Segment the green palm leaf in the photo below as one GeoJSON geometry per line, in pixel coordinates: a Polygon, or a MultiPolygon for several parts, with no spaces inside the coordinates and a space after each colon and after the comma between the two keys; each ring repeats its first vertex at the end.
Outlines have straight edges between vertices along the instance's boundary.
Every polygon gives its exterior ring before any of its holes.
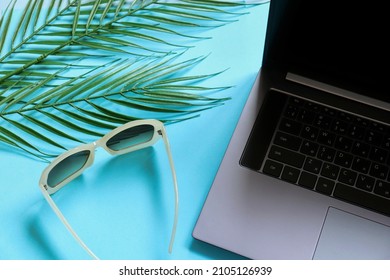
{"type": "Polygon", "coordinates": [[[16,0],[12,0],[0,19],[0,132],[0,142],[42,159],[53,156],[80,142],[90,141],[118,125],[141,118],[156,118],[168,123],[183,120],[197,116],[201,111],[221,105],[226,99],[214,99],[209,94],[227,87],[206,88],[196,85],[202,80],[212,77],[220,73],[191,76],[185,75],[186,71],[205,58],[197,58],[181,61],[179,55],[189,48],[192,40],[205,38],[191,35],[190,29],[216,27],[234,21],[241,13],[238,7],[243,7],[242,3],[226,1],[183,0],[179,1],[147,0],[67,0],[29,0],[22,11],[15,9],[16,0]]]}

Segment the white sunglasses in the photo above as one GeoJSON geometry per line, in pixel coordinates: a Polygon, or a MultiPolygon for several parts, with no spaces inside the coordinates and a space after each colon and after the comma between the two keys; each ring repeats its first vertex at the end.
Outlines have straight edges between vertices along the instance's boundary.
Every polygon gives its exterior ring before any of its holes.
{"type": "Polygon", "coordinates": [[[170,148],[165,129],[162,122],[155,120],[137,120],[125,124],[115,129],[108,133],[100,139],[92,143],[82,145],[66,152],[59,156],[46,167],[41,176],[39,184],[41,190],[45,198],[58,217],[83,249],[94,259],[99,259],[84,243],[72,228],[53,200],[50,195],[55,193],[65,185],[74,179],[93,163],[95,150],[98,147],[102,147],[112,155],[119,155],[142,149],[151,146],[161,138],[163,139],[167,153],[172,174],[175,197],[175,209],[173,225],[169,247],[169,252],[171,254],[175,236],[178,218],[178,191],[176,175],[170,148]]]}

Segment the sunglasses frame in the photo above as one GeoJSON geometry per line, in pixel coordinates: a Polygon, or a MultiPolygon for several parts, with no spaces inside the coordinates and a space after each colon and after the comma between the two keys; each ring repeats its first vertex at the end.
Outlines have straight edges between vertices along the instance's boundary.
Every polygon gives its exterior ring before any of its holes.
{"type": "Polygon", "coordinates": [[[103,147],[110,155],[119,155],[128,153],[154,145],[158,140],[163,138],[172,174],[175,197],[175,211],[170,243],[169,246],[169,253],[171,253],[176,232],[178,217],[178,201],[179,203],[178,192],[177,179],[169,143],[163,123],[157,120],[150,119],[148,120],[138,120],[129,122],[114,129],[98,140],[89,144],[83,144],[62,154],[52,161],[43,171],[39,182],[39,186],[46,200],[54,212],[84,250],[94,259],[99,259],[85,244],[73,229],[51,197],[51,195],[55,193],[67,184],[83,173],[83,171],[93,164],[95,156],[95,150],[99,147],[103,147]],[[145,142],[119,150],[110,149],[107,145],[108,140],[125,130],[142,125],[149,125],[153,126],[154,130],[152,138],[145,142]],[[57,164],[71,156],[83,151],[89,151],[90,153],[87,160],[82,167],[73,174],[66,178],[54,187],[49,187],[47,182],[50,172],[57,164]]]}

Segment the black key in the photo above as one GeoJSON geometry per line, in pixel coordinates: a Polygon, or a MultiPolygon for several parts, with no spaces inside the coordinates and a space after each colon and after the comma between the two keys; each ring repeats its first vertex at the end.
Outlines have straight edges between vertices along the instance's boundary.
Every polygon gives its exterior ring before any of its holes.
{"type": "Polygon", "coordinates": [[[382,139],[384,135],[381,133],[376,131],[370,130],[366,132],[365,140],[366,142],[373,145],[380,146],[382,141],[382,139]]]}
{"type": "Polygon", "coordinates": [[[349,152],[351,149],[353,142],[354,141],[346,137],[342,136],[337,136],[335,142],[335,148],[341,150],[345,152],[349,152]]]}
{"type": "Polygon", "coordinates": [[[274,146],[272,146],[270,150],[269,156],[270,158],[280,162],[283,163],[294,166],[294,167],[301,168],[303,164],[305,158],[306,157],[300,154],[280,147],[274,146]]]}
{"type": "Polygon", "coordinates": [[[356,183],[356,187],[360,188],[361,189],[370,192],[373,190],[375,182],[375,179],[371,177],[366,175],[360,174],[357,179],[356,183]]]}
{"type": "Polygon", "coordinates": [[[330,132],[322,130],[321,132],[320,130],[318,137],[317,136],[317,141],[322,144],[330,146],[334,146],[333,145],[335,141],[336,135],[330,132]]]}
{"type": "Polygon", "coordinates": [[[370,128],[381,133],[384,133],[386,130],[386,126],[382,124],[375,122],[371,122],[370,124],[370,128]]]}
{"type": "Polygon", "coordinates": [[[317,177],[316,175],[303,171],[299,179],[298,184],[303,187],[310,189],[314,189],[315,185],[316,185],[317,177]]]}
{"type": "Polygon", "coordinates": [[[289,119],[283,118],[280,123],[279,128],[280,130],[294,135],[299,135],[300,131],[302,126],[301,123],[294,121],[289,119]]]}
{"type": "Polygon", "coordinates": [[[300,107],[302,107],[305,103],[306,102],[302,99],[294,97],[290,97],[288,103],[295,106],[300,107]]]}
{"type": "Polygon", "coordinates": [[[348,130],[349,125],[350,124],[344,121],[338,120],[334,120],[331,126],[331,130],[339,134],[346,134],[348,130]]]}
{"type": "MultiPolygon", "coordinates": [[[[388,134],[386,135],[385,136],[382,142],[382,147],[388,150],[390,149],[390,135],[388,134]]],[[[389,159],[390,161],[390,158],[389,159]]]]}
{"type": "Polygon", "coordinates": [[[385,180],[386,179],[389,168],[387,166],[375,163],[374,162],[371,166],[370,173],[371,176],[381,179],[385,180]]]}
{"type": "Polygon", "coordinates": [[[365,132],[366,129],[363,127],[355,125],[351,125],[349,128],[348,134],[351,138],[359,140],[362,140],[364,138],[365,132]]]}
{"type": "Polygon", "coordinates": [[[388,152],[386,150],[375,147],[372,147],[370,153],[369,158],[373,160],[381,163],[385,163],[388,155],[388,152]]]}
{"type": "Polygon", "coordinates": [[[362,157],[367,157],[369,154],[370,149],[370,145],[360,142],[357,141],[353,144],[352,149],[352,153],[355,155],[362,157]]]}
{"type": "Polygon", "coordinates": [[[305,140],[304,140],[302,144],[300,152],[310,156],[312,156],[314,157],[317,153],[319,146],[318,144],[305,140]]]}
{"type": "Polygon", "coordinates": [[[355,123],[360,126],[365,127],[369,127],[371,124],[372,123],[368,120],[360,117],[355,117],[355,123]]]}
{"type": "Polygon", "coordinates": [[[297,119],[298,120],[305,123],[309,123],[308,124],[312,123],[316,115],[313,111],[302,108],[298,114],[297,119]]]}
{"type": "Polygon", "coordinates": [[[321,110],[321,112],[325,113],[325,114],[330,116],[331,117],[335,117],[337,115],[337,111],[332,109],[328,107],[323,107],[321,110]]]}
{"type": "Polygon", "coordinates": [[[336,197],[355,204],[365,207],[384,214],[390,217],[390,202],[389,200],[379,196],[360,190],[354,187],[348,186],[344,184],[338,183],[335,188],[333,195],[336,197]]]}
{"type": "Polygon", "coordinates": [[[294,184],[297,182],[300,172],[301,171],[297,169],[289,166],[285,166],[285,167],[283,170],[281,177],[282,179],[291,183],[295,183],[294,184]]]}
{"type": "Polygon", "coordinates": [[[361,173],[368,173],[368,172],[370,169],[371,162],[368,160],[361,158],[358,157],[354,159],[352,165],[352,169],[361,173]]]}
{"type": "Polygon", "coordinates": [[[319,159],[331,162],[333,161],[336,151],[333,149],[328,147],[322,146],[321,146],[318,152],[318,154],[317,156],[319,159]]]}
{"type": "Polygon", "coordinates": [[[344,183],[352,186],[353,184],[354,186],[357,177],[357,173],[353,171],[346,169],[342,168],[344,169],[341,169],[340,174],[338,180],[342,183],[344,183]]]}
{"type": "Polygon", "coordinates": [[[286,109],[284,113],[285,116],[289,118],[294,119],[297,117],[299,109],[298,107],[292,104],[289,104],[286,109]]]}
{"type": "Polygon", "coordinates": [[[327,195],[331,195],[333,191],[335,183],[332,181],[328,179],[321,177],[320,177],[316,185],[316,191],[327,195]]]}
{"type": "Polygon", "coordinates": [[[318,136],[319,130],[316,128],[312,126],[308,125],[304,125],[302,130],[301,135],[302,137],[312,141],[316,140],[317,136],[318,136]]]}
{"type": "Polygon", "coordinates": [[[320,105],[320,104],[308,101],[307,101],[304,106],[305,108],[310,110],[311,111],[318,112],[324,108],[324,106],[320,105]]]}
{"type": "Polygon", "coordinates": [[[331,124],[333,119],[330,117],[325,115],[319,114],[318,114],[315,119],[313,123],[313,125],[319,128],[323,129],[327,129],[329,128],[331,124]]]}
{"type": "Polygon", "coordinates": [[[303,168],[304,168],[304,170],[317,174],[320,172],[322,164],[322,161],[309,157],[307,157],[303,168]]]}
{"type": "Polygon", "coordinates": [[[340,165],[340,166],[349,168],[351,166],[353,158],[353,156],[349,154],[343,152],[337,151],[335,157],[334,162],[336,165],[340,165]]]}
{"type": "Polygon", "coordinates": [[[337,166],[332,164],[328,163],[325,162],[322,168],[321,175],[330,179],[337,179],[339,173],[340,167],[337,166]]]}
{"type": "MultiPolygon", "coordinates": [[[[390,183],[385,182],[377,180],[375,187],[374,192],[375,193],[384,197],[389,198],[390,198],[390,183]]],[[[389,204],[390,206],[390,202],[389,200],[389,204]]]]}
{"type": "Polygon", "coordinates": [[[368,160],[362,158],[356,157],[353,162],[352,167],[353,170],[363,173],[368,173],[368,172],[370,168],[371,162],[368,160]]]}
{"type": "Polygon", "coordinates": [[[267,160],[264,165],[263,170],[263,172],[267,174],[275,177],[279,177],[283,168],[283,164],[271,160],[267,160]]]}
{"type": "Polygon", "coordinates": [[[304,102],[300,99],[296,97],[292,96],[288,96],[288,104],[289,104],[297,106],[301,106],[301,103],[304,102]]]}
{"type": "Polygon", "coordinates": [[[277,132],[275,136],[274,143],[283,147],[293,150],[298,151],[300,147],[302,140],[299,138],[295,136],[281,132],[277,132]]]}
{"type": "Polygon", "coordinates": [[[353,115],[343,112],[339,112],[339,113],[338,117],[344,121],[348,122],[346,123],[350,123],[354,121],[355,121],[355,117],[353,115]]]}

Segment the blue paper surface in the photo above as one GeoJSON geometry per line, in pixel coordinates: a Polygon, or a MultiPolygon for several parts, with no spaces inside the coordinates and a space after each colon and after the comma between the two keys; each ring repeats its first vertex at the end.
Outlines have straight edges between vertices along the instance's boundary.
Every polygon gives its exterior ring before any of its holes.
{"type": "MultiPolygon", "coordinates": [[[[204,82],[204,86],[233,86],[215,95],[232,98],[223,105],[203,112],[199,117],[167,126],[167,130],[178,178],[180,200],[178,229],[172,255],[167,253],[173,218],[173,187],[169,166],[162,141],[150,148],[119,157],[112,157],[103,150],[98,150],[94,165],[81,176],[52,197],[76,231],[90,248],[102,259],[239,259],[239,256],[196,240],[192,236],[192,231],[254,80],[260,69],[269,4],[247,8],[248,14],[239,16],[237,21],[221,27],[203,30],[201,35],[213,38],[206,40],[193,41],[192,47],[182,56],[189,58],[208,55],[206,59],[191,70],[191,74],[206,74],[227,70],[217,76],[204,82]]],[[[89,259],[88,255],[83,251],[55,215],[40,193],[38,183],[41,173],[47,164],[25,156],[0,144],[0,177],[0,259],[89,259]]]]}

